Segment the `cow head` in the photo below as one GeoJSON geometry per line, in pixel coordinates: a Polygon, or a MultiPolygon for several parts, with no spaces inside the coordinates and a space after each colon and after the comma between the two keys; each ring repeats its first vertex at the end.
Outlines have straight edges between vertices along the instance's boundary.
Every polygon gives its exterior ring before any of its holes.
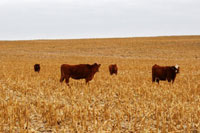
{"type": "Polygon", "coordinates": [[[99,67],[102,65],[100,64],[95,63],[91,66],[93,67],[93,71],[95,72],[99,72],[99,67]]]}
{"type": "Polygon", "coordinates": [[[175,73],[179,73],[179,71],[180,67],[177,65],[174,66],[175,73]]]}

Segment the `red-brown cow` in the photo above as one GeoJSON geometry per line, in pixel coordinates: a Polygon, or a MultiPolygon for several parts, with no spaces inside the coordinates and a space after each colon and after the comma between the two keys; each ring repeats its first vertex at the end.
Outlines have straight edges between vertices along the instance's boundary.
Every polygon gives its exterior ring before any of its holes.
{"type": "Polygon", "coordinates": [[[179,69],[180,69],[178,65],[174,66],[160,66],[156,64],[153,66],[152,67],[152,82],[156,82],[155,81],[159,84],[159,80],[167,80],[169,82],[173,81],[171,82],[173,83],[176,77],[177,76],[175,75],[179,73],[179,69]]]}
{"type": "Polygon", "coordinates": [[[63,82],[65,78],[66,85],[67,84],[69,83],[69,79],[70,77],[74,79],[85,79],[86,83],[90,83],[88,82],[93,79],[95,73],[99,71],[99,66],[100,68],[101,64],[94,63],[93,65],[85,64],[74,65],[62,64],[61,67],[61,75],[60,82],[63,82]]]}
{"type": "Polygon", "coordinates": [[[111,64],[110,66],[109,64],[109,69],[110,75],[116,74],[117,76],[118,68],[116,64],[111,64]]]}

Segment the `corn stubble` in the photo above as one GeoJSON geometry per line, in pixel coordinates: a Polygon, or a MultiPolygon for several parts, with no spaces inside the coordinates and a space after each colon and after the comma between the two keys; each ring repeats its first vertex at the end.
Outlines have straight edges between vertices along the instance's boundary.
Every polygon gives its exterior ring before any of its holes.
{"type": "Polygon", "coordinates": [[[46,40],[24,41],[1,41],[0,44],[0,107],[0,132],[100,132],[196,132],[200,131],[200,36],[184,36],[182,37],[160,37],[148,38],[94,39],[72,40],[46,40]],[[60,65],[65,63],[70,64],[88,63],[91,64],[95,62],[101,63],[100,72],[96,73],[93,80],[87,86],[84,80],[76,80],[70,79],[70,87],[65,84],[59,82],[60,76],[60,65]],[[165,65],[173,65],[178,64],[180,67],[180,71],[173,85],[166,82],[160,82],[160,84],[152,83],[151,78],[151,68],[154,64],[165,65]],[[108,65],[113,63],[117,63],[119,70],[117,75],[109,76],[108,65]],[[40,73],[35,73],[32,66],[37,63],[40,63],[41,67],[40,73]]]}

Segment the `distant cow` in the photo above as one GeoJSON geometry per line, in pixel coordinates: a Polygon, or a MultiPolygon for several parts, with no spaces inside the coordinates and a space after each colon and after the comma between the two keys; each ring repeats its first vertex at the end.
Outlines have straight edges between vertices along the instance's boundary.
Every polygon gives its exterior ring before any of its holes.
{"type": "Polygon", "coordinates": [[[109,64],[109,69],[110,75],[116,74],[117,76],[117,73],[118,69],[116,64],[111,64],[110,66],[109,64]]]}
{"type": "Polygon", "coordinates": [[[69,83],[69,79],[70,77],[74,79],[85,79],[86,83],[90,83],[88,82],[93,79],[95,73],[99,71],[99,67],[102,65],[100,64],[95,63],[91,65],[87,64],[72,65],[64,64],[61,65],[61,75],[60,82],[63,82],[65,78],[66,85],[67,84],[69,83]]]}
{"type": "Polygon", "coordinates": [[[152,67],[152,82],[156,82],[155,81],[159,84],[159,80],[167,80],[169,82],[173,81],[171,82],[173,83],[176,77],[177,76],[175,75],[179,73],[179,69],[180,69],[178,65],[174,66],[160,66],[156,64],[153,66],[152,67]]]}
{"type": "Polygon", "coordinates": [[[34,67],[34,71],[39,73],[40,71],[40,64],[35,64],[34,67]]]}

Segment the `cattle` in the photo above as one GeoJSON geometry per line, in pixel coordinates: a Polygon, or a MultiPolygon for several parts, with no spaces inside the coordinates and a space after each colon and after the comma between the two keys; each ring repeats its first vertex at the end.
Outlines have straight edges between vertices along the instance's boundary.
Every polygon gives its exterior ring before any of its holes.
{"type": "Polygon", "coordinates": [[[110,75],[116,74],[117,76],[118,68],[116,64],[111,64],[110,66],[109,64],[109,69],[110,75]]]}
{"type": "Polygon", "coordinates": [[[156,82],[155,81],[159,84],[160,79],[161,80],[165,81],[166,79],[169,83],[170,82],[172,81],[172,85],[173,84],[176,77],[176,74],[178,74],[180,69],[180,67],[178,65],[174,66],[160,66],[156,64],[153,66],[152,67],[152,82],[156,82]]]}
{"type": "Polygon", "coordinates": [[[34,71],[39,73],[40,71],[40,64],[35,64],[34,67],[34,71]]]}
{"type": "Polygon", "coordinates": [[[80,64],[76,65],[62,64],[61,67],[61,75],[60,82],[63,82],[65,79],[66,84],[69,85],[69,78],[72,78],[77,80],[81,79],[85,79],[86,84],[93,79],[93,78],[95,74],[95,73],[99,71],[99,67],[102,65],[100,64],[95,63],[91,65],[89,64],[80,64]]]}

